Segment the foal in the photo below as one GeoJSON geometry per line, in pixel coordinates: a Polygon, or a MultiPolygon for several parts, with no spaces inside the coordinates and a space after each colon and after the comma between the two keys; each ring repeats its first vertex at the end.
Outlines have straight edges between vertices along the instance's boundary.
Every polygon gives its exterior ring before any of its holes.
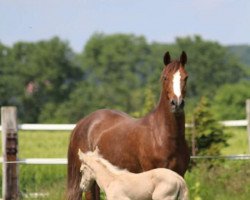
{"type": "Polygon", "coordinates": [[[89,190],[94,182],[95,180],[101,189],[103,189],[106,194],[107,200],[174,200],[188,200],[188,190],[185,182],[183,178],[175,172],[165,168],[159,168],[137,174],[132,173],[126,170],[122,170],[116,167],[100,156],[97,149],[93,152],[84,153],[79,149],[78,155],[81,162],[82,162],[80,170],[82,174],[82,180],[81,178],[80,188],[85,192],[89,190]]]}

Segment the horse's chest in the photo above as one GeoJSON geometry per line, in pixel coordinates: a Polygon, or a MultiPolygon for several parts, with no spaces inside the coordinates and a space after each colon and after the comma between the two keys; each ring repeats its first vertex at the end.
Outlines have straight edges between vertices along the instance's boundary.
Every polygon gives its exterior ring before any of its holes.
{"type": "Polygon", "coordinates": [[[185,150],[183,148],[179,148],[178,145],[173,142],[169,143],[171,144],[154,146],[154,148],[149,148],[144,151],[140,160],[141,165],[143,170],[145,171],[156,168],[168,168],[180,174],[183,174],[186,169],[188,162],[187,160],[188,150],[183,151],[185,150]]]}
{"type": "Polygon", "coordinates": [[[184,174],[188,166],[189,160],[189,154],[188,149],[185,151],[182,150],[184,149],[178,149],[179,151],[174,152],[176,153],[170,154],[170,155],[166,157],[165,165],[164,167],[172,170],[176,172],[181,175],[185,175],[184,174]]]}

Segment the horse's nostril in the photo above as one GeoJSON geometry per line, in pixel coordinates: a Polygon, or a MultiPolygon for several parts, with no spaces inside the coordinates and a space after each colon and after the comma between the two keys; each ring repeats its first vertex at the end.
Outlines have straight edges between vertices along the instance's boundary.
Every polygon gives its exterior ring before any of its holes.
{"type": "Polygon", "coordinates": [[[173,99],[173,100],[170,101],[170,105],[173,106],[175,106],[179,108],[183,108],[185,104],[184,100],[182,99],[181,99],[178,101],[173,99]]]}
{"type": "Polygon", "coordinates": [[[185,104],[185,101],[183,99],[180,104],[180,107],[183,108],[185,104]]]}

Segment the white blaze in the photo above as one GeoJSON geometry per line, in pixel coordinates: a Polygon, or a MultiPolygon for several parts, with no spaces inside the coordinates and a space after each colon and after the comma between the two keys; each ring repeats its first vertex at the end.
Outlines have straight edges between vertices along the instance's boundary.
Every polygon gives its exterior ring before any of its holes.
{"type": "Polygon", "coordinates": [[[174,93],[177,97],[178,99],[181,95],[181,77],[179,69],[173,76],[173,89],[174,93]]]}

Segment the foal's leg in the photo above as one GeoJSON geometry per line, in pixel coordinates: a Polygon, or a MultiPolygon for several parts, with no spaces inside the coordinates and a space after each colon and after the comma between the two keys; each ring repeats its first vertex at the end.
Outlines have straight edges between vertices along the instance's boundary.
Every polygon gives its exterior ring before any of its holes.
{"type": "Polygon", "coordinates": [[[177,200],[178,189],[175,189],[178,187],[174,187],[170,185],[162,183],[158,184],[153,192],[152,197],[153,200],[177,200]]]}
{"type": "Polygon", "coordinates": [[[127,196],[117,195],[107,195],[107,200],[130,200],[130,198],[126,197],[127,196]]]}
{"type": "Polygon", "coordinates": [[[96,181],[91,188],[91,191],[90,192],[86,192],[85,195],[85,199],[88,200],[100,200],[100,190],[97,184],[96,185],[96,181]]]}
{"type": "Polygon", "coordinates": [[[110,187],[107,191],[106,189],[106,196],[107,200],[132,200],[127,196],[128,195],[124,193],[123,190],[122,190],[118,187],[115,186],[117,185],[110,185],[110,187]]]}

